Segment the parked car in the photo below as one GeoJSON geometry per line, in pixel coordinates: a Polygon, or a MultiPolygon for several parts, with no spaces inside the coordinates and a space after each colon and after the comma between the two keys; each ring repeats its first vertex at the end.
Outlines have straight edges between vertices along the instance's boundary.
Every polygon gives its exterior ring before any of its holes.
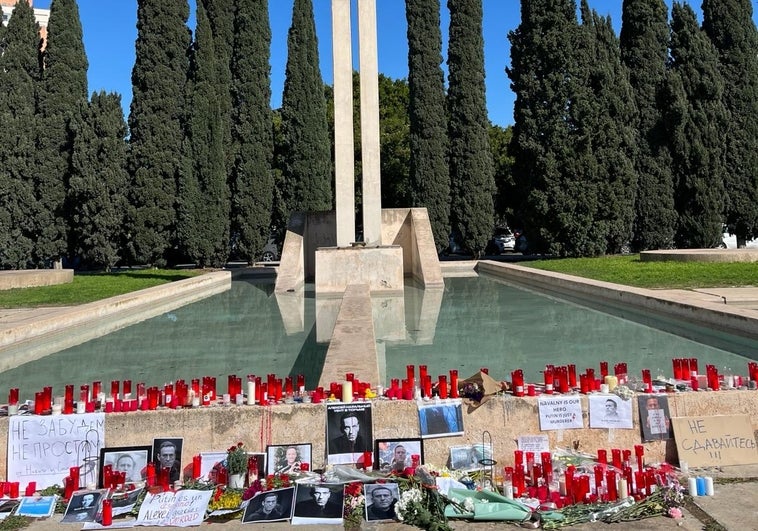
{"type": "MultiPolygon", "coordinates": [[[[722,248],[728,248],[733,249],[737,248],[737,244],[736,235],[732,235],[726,232],[724,232],[722,236],[722,243],[717,247],[722,248]]],[[[758,248],[758,239],[754,239],[746,242],[746,248],[758,248]]]]}
{"type": "Polygon", "coordinates": [[[515,237],[507,227],[503,227],[496,229],[495,234],[489,242],[485,250],[485,254],[492,255],[499,255],[508,252],[512,252],[514,249],[516,241],[515,237]]]}
{"type": "MultiPolygon", "coordinates": [[[[258,254],[260,261],[267,262],[274,262],[280,260],[280,249],[281,241],[277,231],[272,231],[265,245],[258,254]]],[[[238,247],[239,234],[235,234],[232,235],[230,243],[230,262],[241,259],[238,247]]]]}

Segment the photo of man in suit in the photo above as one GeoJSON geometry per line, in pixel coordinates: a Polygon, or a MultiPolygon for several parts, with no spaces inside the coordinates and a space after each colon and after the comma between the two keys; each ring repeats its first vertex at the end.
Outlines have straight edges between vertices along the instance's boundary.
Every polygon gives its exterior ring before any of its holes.
{"type": "Polygon", "coordinates": [[[343,485],[332,487],[326,484],[316,484],[312,485],[298,484],[297,489],[297,501],[294,511],[294,516],[306,518],[329,519],[337,519],[342,518],[343,504],[343,485]]]}

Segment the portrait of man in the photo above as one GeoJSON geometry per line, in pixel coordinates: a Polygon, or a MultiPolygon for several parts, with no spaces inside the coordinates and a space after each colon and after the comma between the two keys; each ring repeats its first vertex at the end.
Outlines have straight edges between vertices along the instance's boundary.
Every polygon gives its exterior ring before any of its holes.
{"type": "Polygon", "coordinates": [[[403,472],[409,464],[409,459],[406,447],[401,444],[397,444],[394,449],[392,453],[392,460],[390,466],[391,470],[397,472],[403,472]]]}
{"type": "Polygon", "coordinates": [[[454,436],[463,433],[463,423],[461,403],[456,403],[440,405],[437,404],[419,407],[419,419],[421,435],[424,438],[454,436]]]}
{"type": "Polygon", "coordinates": [[[419,459],[419,464],[423,464],[423,441],[419,438],[414,439],[395,439],[377,440],[375,447],[375,458],[381,471],[386,472],[392,472],[401,473],[408,467],[412,466],[412,456],[417,455],[419,459]]]}
{"type": "Polygon", "coordinates": [[[632,400],[624,400],[620,397],[615,395],[590,395],[588,399],[590,418],[590,428],[610,428],[631,429],[633,426],[632,411],[632,400]]]}
{"type": "Polygon", "coordinates": [[[300,444],[276,445],[268,445],[266,451],[266,469],[268,474],[296,474],[308,469],[310,469],[311,457],[311,443],[298,443],[300,444]]]}
{"type": "Polygon", "coordinates": [[[156,472],[156,476],[160,476],[160,471],[165,468],[169,468],[169,480],[171,484],[179,480],[181,476],[181,454],[183,438],[155,438],[153,444],[153,450],[156,472]]]}
{"type": "Polygon", "coordinates": [[[362,456],[363,452],[371,452],[373,446],[370,403],[358,403],[354,404],[328,404],[327,411],[328,464],[342,463],[356,463],[362,456]]]}
{"type": "Polygon", "coordinates": [[[298,484],[296,494],[297,501],[294,510],[294,516],[304,518],[327,519],[338,519],[342,518],[343,505],[343,485],[317,484],[298,484]]]}
{"type": "Polygon", "coordinates": [[[98,513],[101,502],[106,492],[102,490],[95,490],[93,491],[81,491],[73,494],[61,522],[94,522],[98,513]]]}
{"type": "Polygon", "coordinates": [[[133,483],[145,480],[146,467],[150,460],[151,446],[147,445],[145,446],[105,447],[100,450],[100,466],[98,483],[101,488],[105,487],[104,482],[104,471],[106,466],[110,466],[113,473],[124,473],[124,483],[133,483]]]}
{"type": "Polygon", "coordinates": [[[364,485],[364,489],[366,502],[366,517],[367,521],[391,520],[396,518],[395,509],[395,505],[400,496],[397,483],[385,483],[383,484],[368,484],[364,485]]]}
{"type": "Polygon", "coordinates": [[[261,493],[251,499],[246,508],[242,521],[245,522],[258,522],[282,520],[289,519],[291,515],[294,487],[289,488],[274,490],[261,493]]]}
{"type": "Polygon", "coordinates": [[[643,395],[638,397],[638,405],[642,435],[643,441],[664,440],[672,438],[671,422],[667,397],[654,395],[643,395]]]}

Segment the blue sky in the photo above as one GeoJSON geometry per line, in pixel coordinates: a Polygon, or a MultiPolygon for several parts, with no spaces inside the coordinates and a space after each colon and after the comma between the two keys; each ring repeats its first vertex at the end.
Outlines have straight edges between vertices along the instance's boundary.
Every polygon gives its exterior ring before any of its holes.
{"type": "MultiPolygon", "coordinates": [[[[127,113],[131,95],[131,74],[135,53],[137,0],[78,0],[84,35],[84,43],[89,62],[89,93],[100,90],[120,93],[127,113]]],[[[510,62],[510,50],[507,34],[518,26],[520,18],[520,2],[516,0],[483,0],[486,85],[489,116],[493,123],[503,126],[512,124],[514,96],[504,69],[510,62]]],[[[407,78],[407,44],[406,39],[405,0],[377,0],[379,71],[394,79],[407,78]]],[[[277,108],[281,102],[287,53],[286,46],[287,32],[291,22],[292,0],[269,0],[272,37],[271,70],[272,84],[272,107],[277,108]]],[[[325,83],[332,84],[331,49],[331,0],[313,0],[322,76],[325,83]]],[[[622,0],[590,0],[590,6],[603,15],[611,15],[617,33],[620,25],[622,0]]],[[[443,59],[446,55],[446,30],[448,23],[446,0],[442,0],[443,59]]],[[[34,0],[34,7],[48,8],[52,0],[34,0]]],[[[699,0],[692,4],[699,16],[699,0]]],[[[191,12],[195,10],[195,0],[190,0],[191,12]]],[[[758,1],[754,0],[754,19],[756,15],[758,1]]],[[[353,34],[357,32],[357,20],[353,24],[353,34]]],[[[354,45],[354,57],[357,61],[357,45],[354,45]]]]}

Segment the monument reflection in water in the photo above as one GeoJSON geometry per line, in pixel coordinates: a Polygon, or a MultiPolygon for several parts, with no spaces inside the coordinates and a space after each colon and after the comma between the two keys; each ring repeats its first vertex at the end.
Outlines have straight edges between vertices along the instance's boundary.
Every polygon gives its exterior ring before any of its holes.
{"type": "MultiPolygon", "coordinates": [[[[486,278],[446,278],[444,290],[425,290],[407,284],[404,296],[371,297],[382,385],[392,378],[404,378],[407,364],[425,364],[433,378],[457,368],[462,379],[486,366],[495,379],[509,379],[511,370],[524,369],[527,379],[540,382],[545,364],[575,364],[579,373],[589,366],[599,370],[599,361],[628,362],[630,375],[639,377],[642,367],[670,376],[672,357],[698,357],[701,367],[712,363],[725,372],[746,373],[747,359],[739,354],[758,353],[758,342],[711,334],[711,347],[661,329],[486,278]]],[[[10,370],[0,373],[1,388],[20,387],[25,397],[49,384],[61,395],[64,385],[126,379],[151,385],[216,375],[218,388],[226,390],[226,375],[305,375],[308,388],[314,387],[319,378],[341,299],[316,298],[310,286],[297,293],[274,294],[273,280],[236,277],[231,290],[10,370]]],[[[360,379],[360,366],[353,371],[360,379]]]]}

